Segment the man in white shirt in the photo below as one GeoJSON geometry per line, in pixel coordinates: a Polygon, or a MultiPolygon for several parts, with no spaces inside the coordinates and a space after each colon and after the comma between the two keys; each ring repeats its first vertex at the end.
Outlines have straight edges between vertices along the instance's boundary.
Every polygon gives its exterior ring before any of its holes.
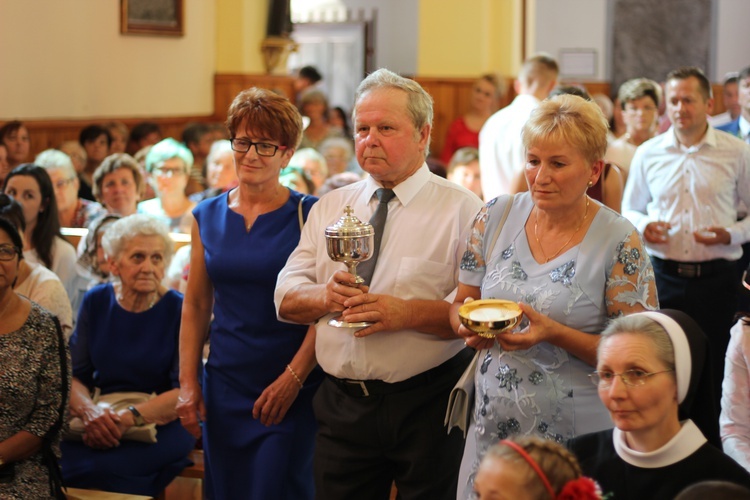
{"type": "Polygon", "coordinates": [[[361,167],[371,175],[367,179],[332,191],[315,204],[302,231],[300,243],[279,275],[275,297],[279,319],[302,323],[317,322],[316,357],[327,376],[315,398],[313,407],[319,423],[314,465],[317,498],[333,499],[388,499],[393,480],[404,498],[454,498],[464,438],[458,431],[448,434],[442,424],[449,393],[473,355],[451,331],[448,314],[451,299],[457,285],[457,272],[471,222],[483,203],[471,192],[430,173],[424,161],[430,138],[433,100],[418,84],[382,68],[366,78],[356,92],[354,119],[356,155],[361,167]],[[360,220],[368,220],[378,209],[381,190],[392,190],[395,197],[390,201],[378,259],[367,286],[357,287],[343,264],[332,262],[327,253],[324,230],[339,219],[347,205],[360,220]],[[330,327],[328,319],[340,315],[348,322],[370,321],[372,325],[361,329],[330,327]]]}
{"type": "Polygon", "coordinates": [[[681,310],[690,315],[699,323],[709,338],[718,398],[723,376],[723,363],[737,301],[738,281],[735,262],[742,256],[742,243],[750,240],[750,217],[738,222],[738,208],[740,200],[750,207],[750,146],[730,135],[717,131],[706,122],[713,105],[710,83],[699,68],[686,67],[673,71],[667,76],[666,93],[667,112],[673,125],[667,132],[642,144],[635,153],[624,196],[623,213],[642,233],[653,264],[661,307],[681,310]]]}
{"type": "Polygon", "coordinates": [[[525,61],[517,79],[514,83],[514,90],[518,94],[511,104],[492,115],[481,129],[479,137],[479,150],[482,190],[484,199],[488,201],[502,194],[514,193],[526,190],[525,181],[522,174],[525,161],[524,150],[521,139],[521,130],[532,112],[541,100],[545,99],[556,85],[559,69],[556,61],[548,55],[538,54],[525,61]]]}

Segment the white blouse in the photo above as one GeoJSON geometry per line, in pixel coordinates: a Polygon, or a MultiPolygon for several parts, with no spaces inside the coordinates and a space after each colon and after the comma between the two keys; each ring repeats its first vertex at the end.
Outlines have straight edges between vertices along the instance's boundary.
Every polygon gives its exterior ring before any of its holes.
{"type": "Polygon", "coordinates": [[[730,331],[731,336],[726,355],[725,372],[722,388],[720,424],[721,437],[724,452],[750,472],[750,374],[748,368],[750,364],[750,326],[739,320],[730,331]]]}

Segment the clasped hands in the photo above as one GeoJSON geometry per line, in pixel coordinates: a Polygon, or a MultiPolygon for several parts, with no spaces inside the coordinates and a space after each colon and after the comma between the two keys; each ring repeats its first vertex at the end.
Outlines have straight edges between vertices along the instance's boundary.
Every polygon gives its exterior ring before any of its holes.
{"type": "Polygon", "coordinates": [[[325,303],[326,309],[330,312],[341,312],[343,320],[349,322],[370,322],[374,324],[354,332],[354,337],[364,337],[382,331],[390,331],[403,329],[408,327],[408,322],[411,316],[410,307],[407,301],[389,295],[369,293],[369,287],[364,285],[357,286],[355,282],[355,276],[343,270],[334,273],[326,284],[325,303]]]}
{"type": "MultiPolygon", "coordinates": [[[[711,226],[699,231],[695,231],[692,233],[694,241],[708,246],[715,245],[729,245],[731,242],[731,235],[724,227],[718,226],[711,226]]],[[[649,223],[645,228],[643,232],[643,237],[646,242],[654,244],[662,244],[667,242],[669,238],[668,231],[673,227],[668,222],[659,221],[649,223]]]]}
{"type": "Polygon", "coordinates": [[[109,449],[118,446],[123,435],[127,430],[135,424],[135,419],[131,412],[127,409],[123,409],[116,412],[110,408],[105,408],[95,405],[83,412],[82,418],[84,425],[84,433],[82,437],[84,444],[95,449],[109,449]]]}

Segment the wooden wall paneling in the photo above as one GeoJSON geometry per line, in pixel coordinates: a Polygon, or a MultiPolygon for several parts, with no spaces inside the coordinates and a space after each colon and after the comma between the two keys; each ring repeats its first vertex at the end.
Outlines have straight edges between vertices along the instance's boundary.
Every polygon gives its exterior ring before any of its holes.
{"type": "Polygon", "coordinates": [[[209,122],[214,121],[214,116],[188,116],[184,117],[126,118],[115,117],[79,120],[22,120],[29,132],[31,145],[30,150],[30,161],[39,153],[46,149],[59,147],[62,142],[70,140],[77,141],[81,130],[88,125],[105,123],[111,121],[120,121],[130,128],[143,121],[153,121],[160,125],[164,137],[173,137],[179,140],[185,125],[191,122],[209,122]]]}
{"type": "Polygon", "coordinates": [[[222,122],[226,120],[227,111],[234,98],[243,90],[254,86],[278,91],[289,98],[294,102],[295,98],[295,94],[293,84],[294,79],[289,76],[263,75],[247,74],[216,74],[214,78],[214,112],[216,119],[222,122]]]}

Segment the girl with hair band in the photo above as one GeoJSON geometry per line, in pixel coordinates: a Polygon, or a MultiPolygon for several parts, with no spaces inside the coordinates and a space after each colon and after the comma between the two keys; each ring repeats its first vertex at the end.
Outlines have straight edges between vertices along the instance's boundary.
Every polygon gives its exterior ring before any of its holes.
{"type": "Polygon", "coordinates": [[[581,469],[574,455],[556,442],[531,436],[515,440],[503,440],[489,448],[480,465],[474,485],[475,496],[480,500],[491,500],[509,498],[516,500],[563,500],[593,500],[602,498],[599,486],[591,479],[582,475],[581,469]]]}

